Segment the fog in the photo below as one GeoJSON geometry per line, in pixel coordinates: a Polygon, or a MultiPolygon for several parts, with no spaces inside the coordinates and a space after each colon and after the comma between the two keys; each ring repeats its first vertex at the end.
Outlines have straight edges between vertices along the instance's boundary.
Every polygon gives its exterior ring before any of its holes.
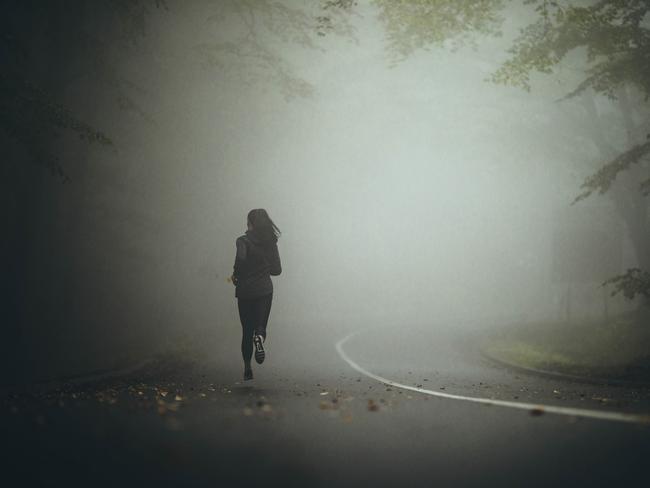
{"type": "MultiPolygon", "coordinates": [[[[568,60],[553,77],[536,77],[532,92],[485,81],[507,56],[506,50],[527,19],[525,9],[511,9],[499,38],[478,36],[478,47],[424,49],[396,62],[387,50],[384,28],[373,3],[359,2],[353,14],[334,19],[353,33],[331,31],[322,36],[285,25],[286,18],[260,8],[242,13],[227,2],[169,2],[169,10],[152,8],[146,16],[146,32],[133,43],[119,38],[121,20],[109,12],[85,10],[80,21],[111,46],[107,63],[138,106],[117,102],[112,88],[87,77],[68,76],[61,91],[63,105],[113,140],[112,147],[93,146],[67,134],[51,143],[71,181],[63,184],[41,167],[30,167],[13,191],[19,219],[31,222],[27,271],[12,352],[30,377],[39,378],[111,367],[191,338],[238,352],[240,328],[231,276],[235,253],[235,239],[246,231],[246,214],[252,208],[265,208],[283,233],[278,242],[283,270],[275,282],[269,330],[300,331],[294,341],[326,339],[364,327],[484,328],[505,323],[551,321],[570,316],[597,318],[633,307],[621,297],[609,297],[598,284],[639,261],[611,201],[605,194],[571,205],[583,181],[606,157],[592,140],[602,123],[611,129],[609,146],[624,149],[627,139],[623,122],[605,97],[594,97],[599,120],[592,119],[581,97],[558,102],[581,78],[568,60]],[[585,228],[613,235],[611,260],[595,263],[602,271],[571,283],[557,275],[558,249],[553,240],[565,222],[580,222],[585,228]],[[252,34],[261,55],[245,43],[252,34]],[[39,196],[27,211],[19,202],[39,196]]],[[[60,59],[63,72],[90,60],[60,59]]],[[[310,14],[312,2],[284,2],[310,14]]]]}

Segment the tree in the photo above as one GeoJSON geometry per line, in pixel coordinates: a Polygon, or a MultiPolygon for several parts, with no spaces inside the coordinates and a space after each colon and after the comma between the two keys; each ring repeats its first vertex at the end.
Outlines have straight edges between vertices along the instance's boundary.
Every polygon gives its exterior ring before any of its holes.
{"type": "MultiPolygon", "coordinates": [[[[650,9],[650,4],[643,0],[599,1],[588,7],[564,5],[548,0],[527,0],[527,4],[536,4],[535,9],[539,16],[538,20],[526,27],[509,50],[511,57],[492,76],[491,81],[519,86],[530,91],[530,74],[535,71],[549,74],[571,52],[583,48],[585,55],[584,79],[564,99],[569,99],[590,89],[613,100],[628,96],[621,91],[629,87],[638,89],[647,103],[650,96],[650,30],[643,24],[650,9]]],[[[576,202],[586,198],[596,191],[602,194],[608,191],[619,173],[644,160],[650,151],[650,140],[635,145],[604,165],[600,170],[585,180],[583,185],[584,191],[576,198],[576,202]]],[[[641,181],[639,190],[647,195],[650,185],[650,177],[641,181]]],[[[626,106],[621,109],[631,109],[626,106]]]]}
{"type": "MultiPolygon", "coordinates": [[[[120,161],[115,157],[111,170],[99,170],[85,163],[88,153],[98,146],[111,149],[114,156],[118,155],[120,141],[105,129],[118,111],[126,117],[132,116],[152,126],[167,123],[153,117],[144,107],[152,96],[160,95],[158,82],[143,87],[129,79],[122,70],[124,60],[142,55],[152,59],[157,46],[148,46],[149,52],[140,53],[152,24],[162,17],[183,29],[181,9],[187,8],[187,2],[168,2],[164,0],[71,0],[64,3],[35,0],[5,0],[0,19],[0,57],[3,67],[0,77],[0,138],[6,153],[0,165],[4,175],[6,205],[1,206],[13,231],[3,243],[2,253],[10,263],[4,284],[9,302],[18,303],[21,286],[29,269],[41,270],[47,265],[36,261],[46,254],[37,246],[47,246],[46,252],[54,254],[56,215],[47,201],[57,183],[70,183],[72,172],[77,180],[67,193],[93,191],[87,177],[103,186],[120,179],[120,161]],[[85,93],[84,99],[112,100],[113,106],[104,105],[102,116],[91,123],[76,113],[65,93],[71,85],[85,93]],[[75,160],[61,161],[61,146],[76,153],[75,160]],[[49,171],[55,178],[41,179],[42,168],[49,171]],[[48,234],[48,240],[35,238],[40,234],[48,234]]],[[[282,52],[288,44],[317,50],[320,37],[332,34],[351,36],[352,30],[345,15],[355,3],[351,0],[326,1],[322,3],[266,0],[204,0],[200,13],[214,28],[207,41],[198,36],[188,36],[187,56],[194,61],[200,59],[206,68],[205,74],[220,83],[234,79],[238,85],[255,83],[281,90],[286,99],[311,96],[315,88],[296,74],[282,52]]],[[[135,235],[141,236],[160,215],[144,215],[136,209],[127,209],[135,235]]],[[[66,230],[73,235],[83,224],[84,216],[93,210],[91,200],[84,198],[82,204],[72,204],[74,217],[66,230]]],[[[57,261],[71,261],[73,256],[45,258],[48,266],[57,261]]],[[[156,77],[163,80],[168,73],[156,65],[156,77]]],[[[74,254],[74,246],[66,246],[66,252],[74,254]]]]}
{"type": "Polygon", "coordinates": [[[388,49],[396,62],[404,59],[418,49],[426,49],[429,45],[444,46],[449,42],[452,48],[458,48],[466,44],[475,45],[476,35],[501,35],[500,26],[503,20],[501,13],[504,5],[504,0],[403,0],[399,1],[387,0],[375,0],[374,4],[380,9],[380,18],[383,22],[387,33],[388,49]]]}
{"type": "MultiPolygon", "coordinates": [[[[2,211],[8,230],[0,251],[7,263],[0,289],[8,325],[4,340],[7,356],[19,357],[37,353],[38,343],[46,351],[53,340],[63,341],[84,330],[82,306],[95,302],[80,299],[124,294],[131,277],[159,267],[160,246],[151,246],[165,216],[136,206],[137,184],[124,184],[133,161],[121,152],[118,128],[128,127],[133,120],[144,122],[153,133],[169,121],[152,117],[151,99],[161,94],[162,83],[139,84],[128,78],[152,68],[143,79],[164,79],[169,72],[151,56],[158,47],[146,38],[155,22],[176,24],[182,32],[186,18],[179,12],[191,3],[159,0],[74,0],[53,3],[43,0],[4,0],[0,20],[0,134],[4,155],[0,164],[3,174],[2,211]],[[117,292],[109,294],[88,291],[87,280],[97,266],[110,261],[125,268],[93,284],[117,292]],[[109,164],[90,164],[97,149],[110,156],[109,164]],[[87,235],[102,236],[103,246],[91,246],[87,235]],[[142,62],[142,72],[135,71],[133,60],[142,62]]],[[[223,83],[227,78],[261,84],[279,90],[287,97],[308,96],[314,88],[296,74],[283,54],[288,45],[319,49],[318,41],[329,34],[352,34],[344,14],[354,2],[343,0],[318,3],[281,0],[203,0],[199,14],[209,18],[215,28],[212,37],[187,36],[179,50],[185,49],[190,63],[212,63],[204,73],[223,83]]],[[[232,82],[228,93],[241,94],[232,82]]]]}
{"type": "Polygon", "coordinates": [[[296,76],[282,52],[287,46],[298,46],[311,50],[322,50],[318,43],[319,38],[332,34],[353,38],[353,29],[347,17],[356,3],[352,0],[328,0],[310,5],[295,6],[295,2],[273,2],[266,0],[225,0],[217,3],[208,19],[216,28],[212,39],[207,42],[200,42],[196,46],[206,68],[216,72],[221,76],[232,76],[240,83],[251,85],[264,81],[269,81],[278,88],[287,101],[296,98],[311,98],[316,88],[304,79],[296,76]]]}
{"type": "Polygon", "coordinates": [[[88,86],[93,94],[102,93],[112,96],[120,110],[138,112],[139,106],[135,98],[139,88],[120,77],[108,54],[115,49],[123,49],[135,41],[144,25],[141,20],[163,3],[146,0],[91,2],[84,0],[72,0],[64,4],[57,2],[7,0],[2,3],[0,54],[3,68],[0,74],[0,135],[4,156],[0,165],[3,175],[3,197],[2,214],[8,227],[1,251],[6,264],[1,285],[7,325],[4,338],[8,358],[37,353],[31,346],[40,342],[33,337],[43,335],[42,345],[55,331],[64,338],[72,320],[70,315],[61,320],[57,318],[67,312],[78,283],[68,279],[74,275],[76,246],[73,238],[66,238],[67,233],[78,238],[79,216],[88,202],[81,200],[54,201],[60,183],[66,183],[65,191],[75,196],[85,191],[84,179],[87,169],[84,156],[96,145],[115,153],[116,144],[112,137],[101,128],[79,116],[66,100],[66,91],[71,84],[88,86]],[[113,30],[113,42],[103,39],[94,28],[98,12],[109,17],[113,30]],[[70,162],[62,161],[61,152],[62,140],[65,146],[76,153],[75,164],[79,169],[75,178],[70,177],[70,162]],[[60,231],[65,214],[76,217],[65,223],[65,233],[60,231]],[[49,321],[53,327],[43,327],[40,319],[49,321]],[[60,212],[62,205],[68,205],[67,212],[60,212]],[[55,176],[51,179],[43,169],[55,176]]]}
{"type": "MultiPolygon", "coordinates": [[[[112,92],[116,103],[120,109],[138,114],[145,121],[153,124],[153,119],[138,103],[138,96],[148,91],[148,87],[140,87],[121,77],[111,60],[111,53],[135,47],[146,34],[150,17],[154,11],[171,12],[166,0],[103,0],[99,3],[86,0],[72,0],[63,5],[33,0],[28,2],[8,1],[3,7],[4,14],[0,23],[0,58],[4,67],[0,77],[0,128],[5,135],[30,153],[29,161],[45,167],[64,182],[71,180],[56,154],[48,149],[48,143],[66,133],[71,133],[88,142],[112,147],[115,143],[105,132],[82,120],[59,100],[59,88],[74,79],[85,78],[112,92]],[[106,21],[118,27],[114,31],[115,39],[104,39],[85,23],[97,22],[96,13],[111,17],[106,21]],[[38,68],[44,59],[58,65],[44,74],[38,68]],[[48,24],[46,29],[39,28],[46,20],[48,24]],[[78,63],[69,63],[69,59],[82,60],[78,63]]],[[[312,96],[314,89],[308,82],[295,75],[277,45],[296,44],[309,49],[319,49],[317,38],[332,34],[353,37],[353,30],[346,16],[357,2],[353,0],[327,0],[311,5],[296,6],[294,2],[261,0],[221,0],[207,2],[206,11],[213,10],[207,19],[216,27],[212,41],[197,42],[195,47],[207,69],[218,70],[218,76],[232,75],[239,82],[250,84],[263,80],[270,81],[278,87],[287,99],[312,96]]]]}
{"type": "MultiPolygon", "coordinates": [[[[522,29],[508,51],[509,57],[489,78],[491,82],[517,86],[529,91],[532,84],[531,78],[534,73],[551,75],[570,57],[579,59],[582,64],[582,79],[562,100],[567,100],[582,95],[602,95],[617,103],[627,130],[627,147],[600,164],[600,168],[585,180],[573,204],[583,200],[595,192],[610,194],[627,226],[642,269],[650,270],[650,227],[648,223],[648,201],[642,197],[650,195],[650,176],[647,172],[650,149],[648,102],[650,95],[650,30],[648,24],[650,5],[646,0],[601,0],[588,3],[574,1],[526,0],[525,4],[530,6],[535,20],[522,29]],[[624,172],[629,176],[614,189],[613,184],[624,172]]],[[[415,50],[431,45],[444,46],[448,40],[457,45],[477,35],[500,35],[499,25],[508,2],[497,1],[409,0],[398,2],[375,0],[387,29],[390,49],[396,57],[403,58],[415,50]]],[[[614,285],[613,295],[622,292],[627,298],[650,295],[650,279],[647,271],[632,268],[624,274],[607,280],[602,285],[614,285]]],[[[596,143],[603,149],[602,137],[596,143]]]]}

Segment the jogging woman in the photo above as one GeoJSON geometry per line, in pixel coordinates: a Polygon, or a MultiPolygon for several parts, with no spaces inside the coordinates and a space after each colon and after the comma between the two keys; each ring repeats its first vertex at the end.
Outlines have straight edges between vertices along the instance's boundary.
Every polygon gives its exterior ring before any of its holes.
{"type": "Polygon", "coordinates": [[[236,240],[236,253],[232,281],[236,288],[235,295],[237,299],[242,332],[241,350],[244,362],[244,380],[253,379],[251,364],[251,356],[255,348],[255,361],[260,365],[265,359],[264,343],[266,338],[266,330],[273,297],[273,285],[270,276],[277,276],[281,274],[281,264],[277,244],[280,231],[264,209],[253,209],[248,213],[247,220],[248,230],[236,240]]]}

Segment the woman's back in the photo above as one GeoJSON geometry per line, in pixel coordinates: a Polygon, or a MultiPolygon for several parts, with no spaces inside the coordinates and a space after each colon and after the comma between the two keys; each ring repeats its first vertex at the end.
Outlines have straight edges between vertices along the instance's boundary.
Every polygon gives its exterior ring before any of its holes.
{"type": "Polygon", "coordinates": [[[237,252],[233,276],[236,278],[236,297],[243,298],[252,298],[262,296],[273,292],[273,286],[270,276],[278,276],[281,272],[281,265],[276,238],[262,238],[254,231],[248,230],[245,234],[239,237],[236,242],[237,252]]]}

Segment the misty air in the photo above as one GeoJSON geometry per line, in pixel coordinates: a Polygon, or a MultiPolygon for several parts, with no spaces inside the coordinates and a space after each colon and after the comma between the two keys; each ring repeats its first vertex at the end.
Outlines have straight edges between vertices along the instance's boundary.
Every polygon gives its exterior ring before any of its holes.
{"type": "Polygon", "coordinates": [[[15,486],[374,486],[650,486],[650,271],[650,5],[647,1],[547,0],[110,0],[58,2],[3,0],[0,21],[0,130],[4,216],[0,396],[3,479],[15,486]]]}

